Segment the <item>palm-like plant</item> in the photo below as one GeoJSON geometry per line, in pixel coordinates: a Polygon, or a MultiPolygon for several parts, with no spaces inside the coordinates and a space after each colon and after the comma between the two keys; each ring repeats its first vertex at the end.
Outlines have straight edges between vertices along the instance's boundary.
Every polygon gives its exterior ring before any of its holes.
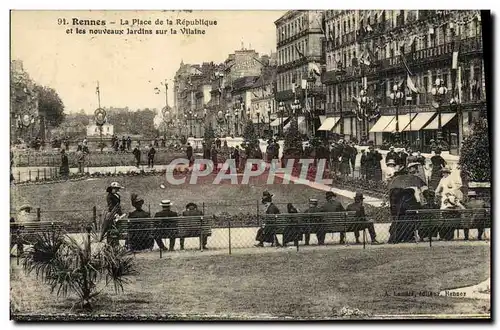
{"type": "Polygon", "coordinates": [[[133,256],[121,246],[113,246],[106,244],[96,244],[91,248],[90,229],[87,237],[82,243],[59,231],[37,234],[33,239],[33,246],[27,250],[24,257],[23,266],[26,273],[35,272],[36,277],[51,287],[51,293],[56,292],[57,296],[66,296],[71,292],[77,294],[83,309],[91,309],[91,302],[108,284],[113,283],[115,292],[123,291],[123,285],[127,283],[127,276],[136,274],[133,256]],[[104,285],[100,286],[103,281],[104,285]]]}

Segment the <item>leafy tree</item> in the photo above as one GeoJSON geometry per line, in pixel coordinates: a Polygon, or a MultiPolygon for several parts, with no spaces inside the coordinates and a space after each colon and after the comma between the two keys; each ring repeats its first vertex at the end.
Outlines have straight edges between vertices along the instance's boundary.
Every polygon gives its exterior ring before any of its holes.
{"type": "Polygon", "coordinates": [[[244,142],[244,146],[246,153],[248,156],[253,158],[257,156],[258,156],[259,152],[260,152],[259,145],[260,144],[253,124],[251,121],[247,121],[245,125],[244,131],[243,134],[244,142]]]}
{"type": "Polygon", "coordinates": [[[39,114],[44,116],[47,122],[51,125],[55,127],[59,126],[62,122],[65,116],[64,111],[64,105],[62,101],[56,91],[52,88],[44,86],[37,85],[35,89],[38,95],[38,106],[39,114]]]}
{"type": "Polygon", "coordinates": [[[289,152],[294,153],[301,153],[302,151],[302,140],[301,135],[298,129],[297,120],[293,117],[292,116],[289,129],[285,132],[284,145],[284,152],[289,153],[289,152]]]}
{"type": "Polygon", "coordinates": [[[490,182],[491,178],[491,171],[490,150],[489,141],[488,122],[486,118],[480,118],[472,125],[472,133],[464,140],[460,156],[459,163],[461,169],[467,176],[470,181],[481,182],[490,182]]]}
{"type": "Polygon", "coordinates": [[[57,231],[53,233],[42,233],[35,235],[34,244],[25,254],[23,264],[24,269],[27,274],[34,272],[37,278],[51,287],[51,293],[55,292],[59,296],[67,296],[69,292],[75,294],[79,297],[82,308],[92,309],[92,302],[104,288],[98,286],[104,281],[103,287],[113,282],[115,292],[123,291],[123,284],[127,283],[126,277],[136,273],[133,257],[120,245],[112,246],[107,244],[90,247],[90,238],[83,243],[77,242],[74,238],[57,231]]]}
{"type": "Polygon", "coordinates": [[[205,125],[204,134],[204,141],[207,146],[210,146],[215,139],[215,133],[212,126],[209,124],[207,125],[205,125]]]}

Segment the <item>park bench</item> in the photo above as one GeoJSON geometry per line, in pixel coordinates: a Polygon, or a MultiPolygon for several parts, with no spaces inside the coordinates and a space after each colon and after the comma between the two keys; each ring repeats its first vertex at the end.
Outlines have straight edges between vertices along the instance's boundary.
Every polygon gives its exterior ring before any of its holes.
{"type": "Polygon", "coordinates": [[[289,230],[295,230],[294,233],[305,234],[314,234],[320,231],[325,233],[335,233],[363,231],[367,228],[369,221],[358,221],[355,216],[355,212],[326,212],[322,213],[293,213],[271,214],[263,215],[263,222],[265,233],[279,234],[283,235],[289,230]]]}
{"type": "Polygon", "coordinates": [[[491,214],[490,209],[459,209],[453,210],[447,209],[443,210],[439,209],[410,210],[406,213],[417,222],[419,231],[425,231],[433,233],[437,233],[441,228],[446,227],[451,229],[449,230],[459,230],[480,229],[491,228],[491,214]]]}
{"type": "Polygon", "coordinates": [[[38,235],[48,233],[53,233],[57,231],[62,231],[63,227],[62,223],[58,222],[42,221],[36,221],[32,222],[24,222],[20,223],[16,222],[10,222],[10,232],[13,240],[20,243],[29,245],[33,244],[36,239],[38,235]]]}
{"type": "Polygon", "coordinates": [[[163,239],[168,238],[200,238],[200,249],[202,249],[201,243],[203,237],[208,237],[212,234],[210,221],[203,216],[181,216],[179,217],[157,218],[127,218],[119,220],[116,222],[115,226],[119,233],[119,239],[125,239],[126,241],[133,235],[144,235],[144,239],[159,238],[163,239]]]}

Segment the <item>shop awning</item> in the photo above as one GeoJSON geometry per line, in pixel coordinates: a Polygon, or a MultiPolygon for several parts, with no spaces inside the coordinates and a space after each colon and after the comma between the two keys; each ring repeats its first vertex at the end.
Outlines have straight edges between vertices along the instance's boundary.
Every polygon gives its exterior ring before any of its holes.
{"type": "Polygon", "coordinates": [[[410,114],[399,115],[396,120],[396,116],[384,129],[383,132],[387,132],[392,133],[396,131],[396,124],[398,121],[398,128],[399,132],[403,131],[403,128],[410,124],[411,119],[415,118],[416,114],[412,113],[410,118],[410,114]]]}
{"type": "MultiPolygon", "coordinates": [[[[444,126],[455,117],[456,113],[442,113],[441,116],[441,124],[442,128],[444,126]]],[[[439,115],[437,115],[428,125],[423,128],[423,130],[437,130],[438,128],[439,115]]]]}
{"type": "Polygon", "coordinates": [[[395,116],[381,116],[375,124],[369,131],[371,133],[385,132],[384,131],[384,129],[394,120],[395,116]]]}
{"type": "Polygon", "coordinates": [[[402,129],[402,131],[420,131],[432,118],[435,114],[435,112],[421,112],[416,114],[416,116],[407,126],[402,129]]]}
{"type": "Polygon", "coordinates": [[[322,125],[325,120],[326,120],[327,116],[321,115],[319,116],[320,120],[320,122],[322,125]]]}
{"type": "Polygon", "coordinates": [[[280,123],[285,123],[288,118],[289,117],[284,117],[282,118],[278,118],[271,122],[271,126],[274,127],[280,126],[282,124],[280,123]]]}
{"type": "MultiPolygon", "coordinates": [[[[302,117],[298,117],[298,125],[300,128],[300,125],[304,122],[305,118],[306,117],[300,116],[302,117]]],[[[284,126],[284,130],[287,130],[291,125],[292,120],[294,120],[293,116],[290,121],[284,126]]]]}
{"type": "Polygon", "coordinates": [[[340,119],[340,117],[327,117],[322,123],[318,130],[321,131],[328,131],[332,130],[339,121],[340,119]]]}

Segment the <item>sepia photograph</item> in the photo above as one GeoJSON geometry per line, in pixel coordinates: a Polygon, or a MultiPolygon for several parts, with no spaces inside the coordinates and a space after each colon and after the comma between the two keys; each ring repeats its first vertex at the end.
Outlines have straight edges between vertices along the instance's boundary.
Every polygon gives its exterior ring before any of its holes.
{"type": "Polygon", "coordinates": [[[9,312],[11,321],[260,321],[473,319],[491,321],[492,108],[492,22],[490,10],[311,9],[307,10],[10,10],[10,117],[10,207],[9,312]]]}

